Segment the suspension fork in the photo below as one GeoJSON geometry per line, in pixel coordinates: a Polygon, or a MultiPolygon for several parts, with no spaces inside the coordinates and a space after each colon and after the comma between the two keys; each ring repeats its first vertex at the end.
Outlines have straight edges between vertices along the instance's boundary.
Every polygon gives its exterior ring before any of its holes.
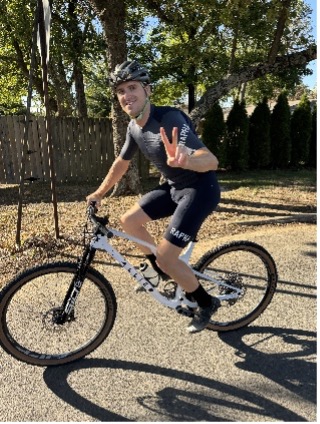
{"type": "Polygon", "coordinates": [[[90,244],[85,247],[82,257],[78,259],[77,269],[75,274],[69,287],[63,302],[60,312],[59,317],[56,318],[56,323],[61,324],[65,323],[69,319],[73,319],[73,313],[75,305],[86,275],[88,269],[94,258],[96,251],[90,244]]]}

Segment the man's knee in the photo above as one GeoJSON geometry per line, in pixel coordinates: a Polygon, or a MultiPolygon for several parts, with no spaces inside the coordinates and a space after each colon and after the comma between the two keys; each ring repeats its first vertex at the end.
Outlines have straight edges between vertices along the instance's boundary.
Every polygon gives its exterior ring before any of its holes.
{"type": "Polygon", "coordinates": [[[124,230],[132,228],[136,228],[141,226],[143,225],[150,220],[150,219],[144,212],[140,207],[139,205],[135,205],[135,206],[126,212],[120,217],[120,221],[121,225],[124,230]]]}
{"type": "Polygon", "coordinates": [[[129,225],[131,225],[132,221],[132,216],[128,211],[120,217],[120,222],[122,227],[125,228],[129,225]]]}
{"type": "Polygon", "coordinates": [[[157,262],[160,268],[165,272],[170,273],[170,270],[177,265],[178,260],[182,249],[174,245],[166,240],[164,240],[158,245],[157,250],[157,262]]]}

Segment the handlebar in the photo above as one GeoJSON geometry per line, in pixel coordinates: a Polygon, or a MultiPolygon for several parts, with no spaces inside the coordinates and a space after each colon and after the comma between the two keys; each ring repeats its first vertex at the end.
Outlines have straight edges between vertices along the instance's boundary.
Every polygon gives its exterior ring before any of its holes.
{"type": "Polygon", "coordinates": [[[89,217],[96,214],[98,211],[97,206],[96,208],[96,203],[98,202],[94,201],[91,201],[88,207],[87,208],[87,213],[89,217]]]}
{"type": "Polygon", "coordinates": [[[109,221],[108,216],[100,217],[95,214],[98,212],[95,201],[92,201],[87,208],[87,214],[89,219],[93,224],[97,226],[97,227],[101,233],[108,236],[109,238],[111,235],[111,233],[106,227],[109,221]]]}

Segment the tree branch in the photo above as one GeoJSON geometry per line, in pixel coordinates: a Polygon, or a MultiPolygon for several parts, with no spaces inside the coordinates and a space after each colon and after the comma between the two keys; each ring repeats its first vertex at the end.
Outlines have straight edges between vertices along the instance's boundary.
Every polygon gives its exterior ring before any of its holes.
{"type": "Polygon", "coordinates": [[[291,4],[291,0],[284,0],[282,6],[279,16],[276,29],[274,36],[273,42],[268,55],[268,61],[269,63],[273,63],[276,59],[277,54],[279,50],[280,42],[284,32],[286,22],[288,18],[289,14],[289,9],[291,4]]]}
{"type": "Polygon", "coordinates": [[[200,121],[217,100],[229,92],[232,88],[237,87],[241,84],[264,76],[267,74],[276,74],[281,72],[286,69],[294,67],[299,67],[303,66],[317,58],[317,45],[312,45],[305,50],[287,55],[277,57],[273,63],[266,62],[244,68],[236,73],[232,74],[220,81],[215,85],[207,90],[200,100],[197,103],[190,116],[196,127],[200,121]]]}
{"type": "Polygon", "coordinates": [[[162,22],[164,22],[168,24],[170,24],[174,23],[175,20],[174,17],[170,16],[162,10],[158,1],[154,0],[145,0],[145,6],[150,10],[154,12],[162,22]]]}

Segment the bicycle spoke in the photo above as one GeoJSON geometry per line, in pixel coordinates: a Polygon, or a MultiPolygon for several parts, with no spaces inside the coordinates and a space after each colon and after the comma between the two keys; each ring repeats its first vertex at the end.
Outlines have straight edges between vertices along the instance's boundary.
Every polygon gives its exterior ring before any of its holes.
{"type": "Polygon", "coordinates": [[[271,300],[275,287],[277,276],[272,259],[265,250],[256,245],[248,242],[241,243],[237,242],[223,247],[206,255],[204,259],[198,263],[198,268],[201,272],[215,280],[218,284],[213,283],[207,280],[199,278],[202,284],[209,293],[213,296],[219,297],[221,301],[221,306],[213,316],[209,328],[216,330],[220,330],[235,329],[247,324],[260,315],[267,305],[271,300]]]}
{"type": "Polygon", "coordinates": [[[74,264],[59,264],[36,268],[21,276],[8,287],[6,298],[6,302],[3,306],[1,313],[5,317],[1,329],[2,334],[1,341],[6,350],[19,359],[39,365],[65,363],[84,356],[92,351],[105,339],[112,328],[116,312],[115,298],[111,286],[107,288],[108,282],[97,279],[100,275],[95,272],[89,272],[83,284],[74,309],[66,321],[60,324],[59,318],[62,305],[76,269],[74,264]]]}

